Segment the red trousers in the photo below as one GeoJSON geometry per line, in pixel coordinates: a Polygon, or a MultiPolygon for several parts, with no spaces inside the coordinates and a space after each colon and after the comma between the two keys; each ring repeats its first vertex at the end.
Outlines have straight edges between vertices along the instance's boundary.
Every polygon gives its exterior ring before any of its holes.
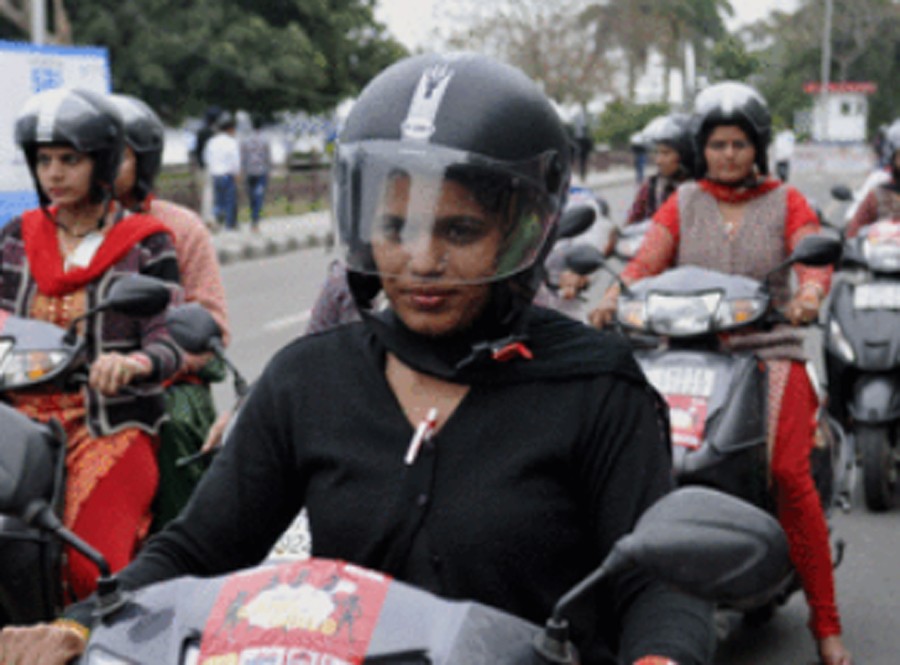
{"type": "MultiPolygon", "coordinates": [[[[131,560],[146,531],[149,522],[151,505],[158,485],[158,468],[152,439],[148,436],[142,436],[128,447],[125,453],[101,479],[81,507],[73,529],[76,534],[101,552],[108,561],[112,572],[120,570],[131,560]]],[[[95,590],[98,573],[96,566],[71,548],[67,548],[68,564],[62,572],[73,597],[67,600],[82,599],[95,590]]]]}
{"type": "Polygon", "coordinates": [[[827,524],[811,473],[810,456],[815,440],[816,416],[818,401],[804,364],[793,361],[782,401],[771,464],[779,520],[787,534],[792,562],[798,572],[810,610],[810,628],[817,639],[841,633],[841,628],[835,598],[833,571],[827,524]]]}

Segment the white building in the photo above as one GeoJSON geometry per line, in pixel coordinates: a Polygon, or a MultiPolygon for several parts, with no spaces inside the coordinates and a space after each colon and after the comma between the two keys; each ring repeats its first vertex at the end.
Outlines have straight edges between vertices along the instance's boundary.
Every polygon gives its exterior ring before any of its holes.
{"type": "Polygon", "coordinates": [[[876,92],[877,86],[871,82],[850,82],[830,83],[824,95],[820,83],[814,82],[804,85],[804,91],[814,96],[811,128],[813,140],[820,142],[862,142],[866,140],[866,130],[868,111],[868,101],[867,96],[876,92]]]}

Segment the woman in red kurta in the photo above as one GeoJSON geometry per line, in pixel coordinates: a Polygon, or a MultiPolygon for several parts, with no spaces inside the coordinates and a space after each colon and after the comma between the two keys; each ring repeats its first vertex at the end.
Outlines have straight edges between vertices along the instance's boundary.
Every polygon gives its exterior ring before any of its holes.
{"type": "MultiPolygon", "coordinates": [[[[700,156],[698,172],[705,175],[699,182],[682,185],[654,216],[654,222],[638,253],[620,275],[626,284],[659,273],[671,266],[689,264],[761,280],[788,256],[802,237],[819,232],[819,220],[799,191],[767,176],[766,148],[770,135],[770,118],[764,101],[753,89],[741,84],[725,83],[711,87],[698,96],[693,127],[700,156]]],[[[767,362],[769,389],[770,466],[779,519],[787,534],[792,560],[800,577],[811,612],[810,627],[825,665],[849,665],[852,661],[840,638],[841,628],[836,603],[827,525],[811,473],[810,453],[814,445],[818,399],[806,370],[802,336],[796,328],[781,326],[770,332],[730,340],[735,347],[752,348],[767,362]]],[[[791,294],[787,274],[778,272],[769,279],[774,303],[794,325],[814,321],[830,281],[830,269],[795,267],[799,288],[791,294]]],[[[619,288],[613,286],[590,316],[593,324],[601,327],[610,321],[615,311],[619,288]]]]}

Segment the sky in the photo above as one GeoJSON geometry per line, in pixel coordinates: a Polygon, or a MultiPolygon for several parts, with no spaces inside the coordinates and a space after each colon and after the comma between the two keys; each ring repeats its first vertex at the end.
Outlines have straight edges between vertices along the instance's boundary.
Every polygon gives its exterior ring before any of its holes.
{"type": "MultiPolygon", "coordinates": [[[[437,0],[379,0],[379,5],[376,11],[377,18],[383,21],[397,38],[411,50],[426,43],[428,34],[433,24],[433,9],[437,4],[437,0]]],[[[778,8],[784,11],[792,11],[795,7],[798,0],[732,0],[731,4],[735,10],[735,16],[726,23],[731,30],[743,24],[750,23],[765,17],[774,9],[778,8]]]]}

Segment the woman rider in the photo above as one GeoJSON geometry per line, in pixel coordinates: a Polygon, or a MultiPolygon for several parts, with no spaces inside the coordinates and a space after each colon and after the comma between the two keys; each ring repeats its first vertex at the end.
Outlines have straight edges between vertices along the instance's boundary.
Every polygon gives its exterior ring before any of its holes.
{"type": "MultiPolygon", "coordinates": [[[[302,506],[308,510],[314,556],[339,558],[379,570],[449,598],[471,598],[542,623],[562,594],[599,565],[611,546],[671,484],[670,451],[660,404],[625,346],[614,337],[530,305],[571,177],[566,131],[548,100],[522,72],[477,54],[421,55],[390,66],[364,89],[345,123],[336,157],[333,208],[344,245],[351,291],[362,309],[363,321],[299,339],[275,355],[248,398],[229,437],[182,514],[151,541],[120,580],[128,588],[184,574],[215,574],[258,563],[302,506]],[[410,445],[416,425],[433,419],[433,435],[420,449],[410,445]],[[383,289],[389,308],[376,312],[369,304],[383,289]]],[[[574,618],[584,663],[707,663],[712,655],[711,609],[632,570],[610,582],[574,618]]],[[[42,626],[20,640],[7,630],[0,644],[27,658],[23,643],[49,639],[63,656],[78,651],[82,643],[72,633],[42,626]]],[[[77,606],[68,616],[85,620],[86,606],[77,606]]]]}
{"type": "Polygon", "coordinates": [[[888,170],[890,177],[887,181],[873,188],[866,196],[858,207],[845,232],[846,237],[855,237],[863,227],[883,219],[900,219],[900,120],[893,123],[887,131],[885,138],[889,159],[888,170]]]}
{"type": "Polygon", "coordinates": [[[695,162],[692,137],[690,131],[688,114],[673,113],[653,122],[648,129],[649,137],[654,146],[654,157],[657,173],[646,180],[640,188],[630,209],[625,224],[639,222],[650,218],[677,188],[681,184],[691,179],[695,162]]]}
{"type": "MultiPolygon", "coordinates": [[[[802,237],[819,232],[818,218],[798,191],[768,176],[766,150],[772,130],[767,104],[755,89],[739,83],[725,82],[706,89],[697,97],[692,124],[699,158],[698,171],[703,179],[682,186],[653,217],[654,221],[637,255],[620,274],[626,285],[674,265],[689,264],[762,279],[790,253],[802,237]]],[[[841,628],[836,604],[827,526],[811,474],[809,456],[812,449],[818,400],[806,371],[801,334],[788,328],[757,336],[758,352],[766,361],[769,378],[769,430],[774,436],[770,466],[775,490],[779,519],[787,532],[792,559],[799,574],[811,612],[810,627],[825,665],[847,665],[852,661],[840,638],[841,628]]],[[[815,321],[830,279],[830,270],[797,267],[798,289],[791,295],[785,273],[770,278],[774,300],[794,325],[815,321]]],[[[591,316],[591,322],[601,328],[614,316],[619,288],[611,287],[591,316]]]]}
{"type": "MultiPolygon", "coordinates": [[[[29,100],[14,125],[16,141],[23,150],[40,199],[40,206],[11,221],[0,233],[0,307],[21,316],[45,320],[64,327],[103,299],[113,281],[127,274],[140,273],[177,282],[178,272],[171,240],[161,222],[141,216],[125,217],[113,197],[113,184],[122,155],[124,131],[119,114],[102,95],[86,91],[61,89],[40,93],[29,100]]],[[[35,389],[12,394],[9,401],[26,414],[41,421],[59,420],[67,434],[66,466],[67,470],[64,524],[104,553],[114,571],[125,566],[149,527],[151,502],[157,488],[156,435],[164,416],[161,382],[180,368],[181,356],[165,331],[163,315],[139,319],[112,312],[86,318],[77,329],[87,337],[91,358],[89,381],[84,390],[35,389]],[[134,391],[120,393],[123,387],[136,383],[134,391]]],[[[69,600],[86,596],[95,588],[96,570],[91,562],[70,551],[64,582],[69,600]]]]}
{"type": "MultiPolygon", "coordinates": [[[[117,198],[127,210],[152,217],[162,222],[173,234],[180,278],[186,302],[198,302],[213,316],[223,333],[223,340],[226,345],[229,339],[226,299],[215,249],[209,231],[196,213],[175,203],[157,198],[153,193],[155,180],[161,168],[164,143],[164,126],[155,112],[139,99],[125,95],[111,95],[110,99],[122,116],[125,132],[125,152],[115,184],[117,198]]],[[[168,382],[165,395],[168,420],[162,425],[159,455],[160,485],[154,506],[153,532],[176,516],[187,500],[204,470],[198,463],[184,467],[178,466],[177,460],[200,450],[216,415],[209,383],[225,378],[221,362],[204,356],[187,355],[182,371],[168,382]]]]}

